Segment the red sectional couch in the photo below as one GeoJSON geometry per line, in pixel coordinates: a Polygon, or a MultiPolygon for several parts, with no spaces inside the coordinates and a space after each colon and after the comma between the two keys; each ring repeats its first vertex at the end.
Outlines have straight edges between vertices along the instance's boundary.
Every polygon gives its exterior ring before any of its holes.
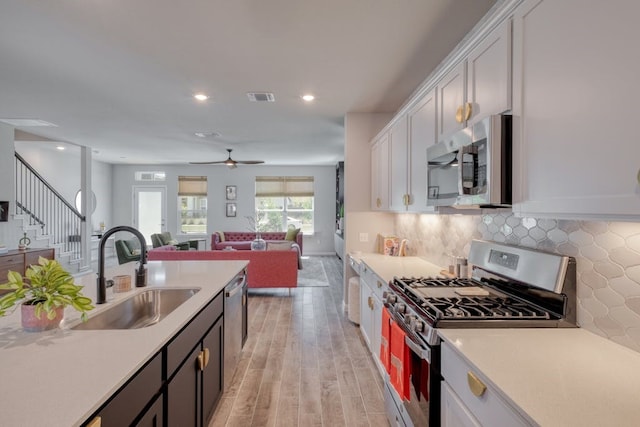
{"type": "Polygon", "coordinates": [[[147,259],[151,261],[158,260],[162,261],[175,260],[249,260],[247,271],[247,280],[249,288],[279,288],[283,287],[292,288],[297,287],[298,265],[298,254],[296,250],[274,251],[256,251],[246,250],[225,251],[221,250],[205,251],[160,251],[151,249],[148,253],[147,259]]]}
{"type": "MultiPolygon", "coordinates": [[[[215,231],[212,235],[211,242],[211,250],[223,250],[228,247],[229,247],[239,250],[251,250],[251,243],[256,237],[256,233],[252,232],[230,232],[224,231],[224,241],[221,241],[219,234],[215,231]]],[[[276,242],[285,241],[286,232],[261,232],[261,238],[268,242],[272,241],[276,242]]],[[[300,249],[300,253],[302,256],[303,242],[303,237],[302,233],[298,233],[296,237],[295,243],[297,243],[300,249]]]]}

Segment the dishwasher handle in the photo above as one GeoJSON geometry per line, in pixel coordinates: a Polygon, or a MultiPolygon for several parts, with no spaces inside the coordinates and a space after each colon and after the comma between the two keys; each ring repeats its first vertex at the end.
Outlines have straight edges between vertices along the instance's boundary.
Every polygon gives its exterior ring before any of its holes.
{"type": "Polygon", "coordinates": [[[245,275],[243,274],[236,278],[234,283],[232,284],[227,285],[225,289],[225,297],[230,298],[237,294],[238,292],[242,291],[243,286],[245,282],[245,275]]]}

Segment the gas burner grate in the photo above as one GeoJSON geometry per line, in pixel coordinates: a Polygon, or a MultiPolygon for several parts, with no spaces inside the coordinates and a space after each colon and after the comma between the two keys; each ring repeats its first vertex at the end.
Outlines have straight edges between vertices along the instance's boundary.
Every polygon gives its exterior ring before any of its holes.
{"type": "Polygon", "coordinates": [[[473,297],[431,298],[422,301],[421,308],[436,319],[472,319],[476,320],[485,319],[551,319],[549,312],[515,299],[508,297],[489,296],[485,297],[481,296],[475,296],[473,297]]]}
{"type": "Polygon", "coordinates": [[[402,287],[411,288],[422,288],[445,287],[463,287],[476,286],[479,284],[472,279],[462,278],[419,277],[421,278],[410,277],[412,278],[404,277],[397,277],[393,280],[402,287]]]}

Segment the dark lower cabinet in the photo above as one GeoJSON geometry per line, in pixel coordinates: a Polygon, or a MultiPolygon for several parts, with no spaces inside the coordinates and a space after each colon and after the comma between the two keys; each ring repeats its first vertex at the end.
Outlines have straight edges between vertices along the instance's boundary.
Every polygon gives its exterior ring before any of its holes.
{"type": "Polygon", "coordinates": [[[223,348],[223,324],[224,320],[221,318],[208,333],[203,340],[203,347],[210,349],[209,356],[209,361],[202,374],[203,379],[202,386],[203,410],[203,425],[206,425],[211,418],[223,391],[224,380],[223,375],[223,355],[222,351],[215,351],[223,348]]]}
{"type": "Polygon", "coordinates": [[[201,419],[200,392],[202,380],[198,363],[198,356],[202,353],[201,346],[197,346],[189,355],[183,365],[178,370],[168,385],[166,394],[167,402],[167,426],[201,426],[201,419]]]}
{"type": "Polygon", "coordinates": [[[89,427],[112,427],[130,426],[153,427],[200,427],[208,424],[223,391],[223,331],[224,321],[223,312],[224,298],[222,291],[206,306],[157,354],[141,369],[93,415],[81,425],[89,427]]]}
{"type": "Polygon", "coordinates": [[[223,390],[222,359],[223,320],[221,317],[203,338],[201,342],[189,355],[170,381],[167,388],[167,420],[168,426],[192,426],[196,427],[206,425],[214,411],[223,390]]]}
{"type": "Polygon", "coordinates": [[[140,427],[160,427],[164,426],[164,415],[163,396],[161,395],[157,397],[152,405],[142,416],[135,424],[135,426],[140,427]]]}
{"type": "Polygon", "coordinates": [[[101,409],[83,425],[88,426],[115,427],[146,424],[138,424],[136,420],[143,416],[150,416],[153,406],[145,411],[150,402],[155,398],[160,402],[160,416],[158,420],[162,421],[162,399],[160,394],[162,389],[162,354],[157,354],[154,358],[136,373],[101,409]]]}

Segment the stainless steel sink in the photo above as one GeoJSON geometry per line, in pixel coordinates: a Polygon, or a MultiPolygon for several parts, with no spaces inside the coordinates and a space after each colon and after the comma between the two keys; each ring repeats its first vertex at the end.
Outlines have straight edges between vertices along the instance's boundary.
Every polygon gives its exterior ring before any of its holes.
{"type": "Polygon", "coordinates": [[[106,310],[71,328],[77,330],[135,329],[142,328],[156,324],[199,291],[199,288],[157,288],[143,291],[115,304],[106,310]]]}

